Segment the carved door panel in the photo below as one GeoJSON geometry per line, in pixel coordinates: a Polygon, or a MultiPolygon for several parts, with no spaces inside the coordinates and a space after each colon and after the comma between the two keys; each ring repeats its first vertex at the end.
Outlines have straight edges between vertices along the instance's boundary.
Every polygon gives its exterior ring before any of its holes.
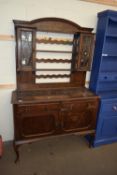
{"type": "Polygon", "coordinates": [[[55,134],[58,126],[58,119],[59,113],[57,104],[35,104],[31,105],[21,105],[21,106],[17,108],[17,114],[15,118],[16,123],[15,124],[17,129],[18,135],[19,138],[26,139],[31,138],[44,136],[51,135],[55,134]]]}
{"type": "Polygon", "coordinates": [[[78,58],[76,60],[76,69],[78,70],[85,71],[90,70],[91,63],[92,59],[93,47],[94,43],[93,45],[94,41],[94,35],[92,34],[80,34],[80,43],[79,47],[78,58]]]}
{"type": "Polygon", "coordinates": [[[50,135],[54,134],[56,131],[56,122],[57,118],[56,120],[58,114],[55,112],[40,112],[39,114],[35,116],[34,115],[30,115],[24,116],[26,115],[21,115],[18,120],[19,120],[19,129],[20,137],[23,138],[28,138],[26,139],[30,138],[39,137],[43,136],[50,135]]]}
{"type": "Polygon", "coordinates": [[[85,102],[76,102],[74,103],[67,103],[64,105],[64,109],[62,110],[61,117],[62,127],[63,131],[68,132],[77,131],[75,132],[80,131],[78,132],[83,131],[85,131],[91,129],[93,130],[95,127],[96,115],[97,109],[96,111],[97,106],[95,102],[94,101],[94,105],[92,101],[91,103],[85,102]]]}

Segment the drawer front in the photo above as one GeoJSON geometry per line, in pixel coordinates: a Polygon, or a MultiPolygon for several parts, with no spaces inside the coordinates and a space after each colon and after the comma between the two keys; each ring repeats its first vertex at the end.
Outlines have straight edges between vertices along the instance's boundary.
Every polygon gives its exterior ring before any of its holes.
{"type": "Polygon", "coordinates": [[[33,115],[37,115],[41,112],[50,111],[58,110],[59,108],[59,104],[55,103],[51,103],[49,104],[31,104],[27,105],[29,104],[25,105],[19,105],[17,108],[17,109],[18,114],[31,115],[29,114],[33,115]]]}
{"type": "Polygon", "coordinates": [[[101,113],[107,114],[105,115],[107,116],[117,115],[117,101],[113,100],[115,101],[107,101],[109,102],[102,101],[101,108],[101,113]],[[110,115],[110,114],[111,114],[112,115],[110,115]]]}
{"type": "Polygon", "coordinates": [[[66,103],[68,102],[62,103],[61,111],[63,112],[66,111],[76,111],[81,112],[87,110],[87,109],[96,108],[97,104],[97,101],[86,101],[88,102],[84,101],[72,101],[74,102],[70,102],[66,103]]]}
{"type": "Polygon", "coordinates": [[[117,74],[115,73],[101,73],[100,77],[99,75],[99,80],[104,82],[115,81],[116,83],[117,79],[117,74]]]}

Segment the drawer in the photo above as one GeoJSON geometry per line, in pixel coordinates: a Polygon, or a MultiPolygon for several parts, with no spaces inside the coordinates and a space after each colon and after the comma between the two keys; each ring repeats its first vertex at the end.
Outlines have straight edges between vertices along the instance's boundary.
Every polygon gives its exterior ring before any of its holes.
{"type": "Polygon", "coordinates": [[[116,83],[117,79],[117,74],[115,73],[101,73],[101,75],[99,75],[99,80],[105,82],[111,81],[115,81],[116,83]]]}
{"type": "Polygon", "coordinates": [[[57,103],[52,103],[50,104],[30,104],[22,105],[18,105],[17,110],[18,113],[23,114],[32,114],[30,115],[34,114],[38,114],[39,112],[43,112],[57,110],[59,109],[59,104],[57,103]]]}
{"type": "Polygon", "coordinates": [[[117,115],[117,100],[115,101],[116,100],[112,101],[107,101],[109,102],[102,101],[101,108],[101,113],[106,113],[107,115],[111,113],[113,115],[117,115]]]}
{"type": "Polygon", "coordinates": [[[102,92],[107,91],[116,91],[117,89],[117,81],[107,82],[109,81],[102,81],[104,82],[100,82],[97,86],[97,91],[104,91],[102,92]]]}
{"type": "Polygon", "coordinates": [[[90,102],[86,101],[74,101],[72,102],[68,102],[62,103],[61,111],[78,111],[78,112],[94,108],[97,108],[97,101],[88,101],[90,102]]]}

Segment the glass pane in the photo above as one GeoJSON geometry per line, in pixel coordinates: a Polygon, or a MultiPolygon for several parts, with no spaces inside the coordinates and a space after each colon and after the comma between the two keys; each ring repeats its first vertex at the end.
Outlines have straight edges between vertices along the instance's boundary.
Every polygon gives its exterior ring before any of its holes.
{"type": "Polygon", "coordinates": [[[82,53],[82,57],[80,61],[80,65],[81,69],[83,67],[88,67],[89,66],[90,58],[90,52],[92,41],[92,40],[91,36],[85,36],[87,35],[83,36],[83,44],[82,53]]]}
{"type": "Polygon", "coordinates": [[[26,66],[30,66],[31,64],[32,50],[32,32],[24,31],[22,31],[21,34],[21,65],[26,66]]]}

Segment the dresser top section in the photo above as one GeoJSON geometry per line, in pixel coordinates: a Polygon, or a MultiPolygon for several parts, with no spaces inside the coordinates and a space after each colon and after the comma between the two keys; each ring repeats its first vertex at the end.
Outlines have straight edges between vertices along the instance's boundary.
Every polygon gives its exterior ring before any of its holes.
{"type": "Polygon", "coordinates": [[[20,104],[29,103],[50,102],[61,101],[74,100],[81,99],[81,100],[85,99],[90,100],[88,99],[97,98],[97,99],[100,98],[86,88],[81,87],[83,88],[78,87],[80,88],[66,88],[51,90],[52,89],[48,90],[31,91],[25,91],[17,92],[19,91],[14,91],[12,95],[12,104],[20,104]]]}
{"type": "Polygon", "coordinates": [[[60,18],[50,17],[46,17],[48,18],[40,18],[35,20],[29,21],[13,20],[15,27],[24,27],[35,28],[36,30],[43,31],[52,32],[69,33],[73,33],[82,32],[80,31],[85,32],[90,32],[94,29],[92,28],[88,28],[82,27],[76,23],[66,19],[60,18]]]}

